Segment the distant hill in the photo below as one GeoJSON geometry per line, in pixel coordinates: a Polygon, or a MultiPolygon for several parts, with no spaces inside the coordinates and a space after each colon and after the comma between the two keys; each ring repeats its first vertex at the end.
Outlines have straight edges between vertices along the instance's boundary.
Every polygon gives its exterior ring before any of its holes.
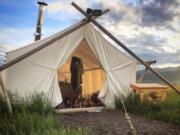
{"type": "MultiPolygon", "coordinates": [[[[180,66],[178,67],[174,67],[160,68],[156,68],[157,72],[158,71],[166,78],[171,82],[175,84],[180,84],[180,66]]],[[[147,82],[158,83],[162,83],[162,81],[149,71],[147,71],[145,75],[144,81],[142,82],[147,82]]],[[[137,81],[143,72],[143,70],[139,71],[137,71],[137,81]]]]}

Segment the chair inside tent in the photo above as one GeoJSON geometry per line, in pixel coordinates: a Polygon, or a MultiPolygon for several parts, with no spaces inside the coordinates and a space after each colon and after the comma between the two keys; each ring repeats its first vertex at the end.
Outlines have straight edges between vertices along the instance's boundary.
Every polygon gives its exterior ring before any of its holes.
{"type": "Polygon", "coordinates": [[[101,106],[102,104],[98,97],[99,92],[105,80],[105,74],[102,67],[99,62],[95,55],[93,53],[86,40],[84,39],[71,55],[62,67],[59,68],[58,73],[58,77],[59,85],[61,90],[63,101],[62,105],[61,103],[61,108],[71,108],[84,107],[101,106]],[[71,64],[72,57],[76,57],[82,61],[83,71],[82,78],[82,82],[78,88],[74,89],[72,87],[71,80],[72,74],[70,68],[71,70],[71,64]]]}

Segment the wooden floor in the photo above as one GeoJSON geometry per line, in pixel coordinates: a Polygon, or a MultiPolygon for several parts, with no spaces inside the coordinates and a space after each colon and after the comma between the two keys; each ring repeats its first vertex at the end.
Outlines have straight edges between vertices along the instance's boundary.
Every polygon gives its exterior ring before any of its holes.
{"type": "Polygon", "coordinates": [[[106,107],[88,107],[84,108],[74,108],[60,109],[56,109],[55,112],[58,113],[69,113],[82,112],[100,112],[106,107]]]}

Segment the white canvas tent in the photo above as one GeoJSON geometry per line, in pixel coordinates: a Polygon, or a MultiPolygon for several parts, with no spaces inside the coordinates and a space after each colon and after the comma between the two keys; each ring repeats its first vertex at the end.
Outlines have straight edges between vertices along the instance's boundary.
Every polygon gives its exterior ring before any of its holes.
{"type": "MultiPolygon", "coordinates": [[[[99,98],[103,103],[109,107],[114,107],[115,97],[122,95],[127,96],[130,92],[130,83],[134,83],[136,79],[136,61],[129,57],[113,46],[99,33],[91,23],[90,23],[83,26],[67,35],[52,43],[52,45],[48,46],[15,64],[3,71],[3,77],[5,84],[6,89],[12,92],[17,92],[20,96],[25,97],[35,93],[42,92],[51,100],[53,105],[57,105],[62,102],[62,98],[58,82],[58,70],[61,74],[61,72],[67,71],[68,61],[72,56],[76,55],[82,57],[84,62],[85,72],[88,70],[88,72],[101,69],[105,75],[105,80],[103,80],[103,85],[100,90],[99,98]]],[[[19,49],[9,52],[7,56],[8,61],[12,61],[12,60],[45,43],[56,38],[64,32],[71,28],[71,27],[63,31],[58,33],[52,36],[29,45],[19,49]]],[[[96,86],[95,82],[92,84],[96,86]]]]}

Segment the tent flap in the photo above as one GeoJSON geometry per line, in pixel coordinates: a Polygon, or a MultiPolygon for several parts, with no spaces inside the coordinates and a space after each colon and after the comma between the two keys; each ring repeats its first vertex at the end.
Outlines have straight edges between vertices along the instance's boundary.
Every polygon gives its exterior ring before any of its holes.
{"type": "Polygon", "coordinates": [[[99,33],[98,33],[92,25],[88,24],[86,28],[86,36],[85,34],[86,39],[94,53],[103,67],[106,73],[106,83],[105,85],[100,92],[99,97],[106,105],[110,107],[114,107],[115,101],[115,97],[119,97],[121,95],[127,96],[129,94],[130,90],[130,83],[135,82],[136,77],[135,72],[136,74],[136,62],[131,59],[114,47],[99,33]]]}
{"type": "MultiPolygon", "coordinates": [[[[62,98],[59,87],[57,76],[57,71],[60,66],[64,64],[67,59],[79,44],[82,41],[84,33],[83,27],[62,38],[55,42],[51,45],[32,55],[18,63],[12,66],[7,69],[6,80],[6,88],[12,92],[16,92],[21,96],[25,98],[26,97],[35,93],[43,92],[48,98],[53,103],[51,104],[56,105],[62,102],[62,98]]],[[[23,50],[19,49],[18,48],[17,53],[15,51],[11,52],[9,52],[10,59],[17,57],[17,56],[17,54],[21,53],[23,54],[26,50],[24,47],[23,50]]],[[[32,44],[32,48],[37,44],[35,43],[36,44],[32,44]]],[[[31,46],[28,46],[28,51],[31,46]]],[[[58,34],[54,36],[54,37],[58,36],[58,34]]]]}

